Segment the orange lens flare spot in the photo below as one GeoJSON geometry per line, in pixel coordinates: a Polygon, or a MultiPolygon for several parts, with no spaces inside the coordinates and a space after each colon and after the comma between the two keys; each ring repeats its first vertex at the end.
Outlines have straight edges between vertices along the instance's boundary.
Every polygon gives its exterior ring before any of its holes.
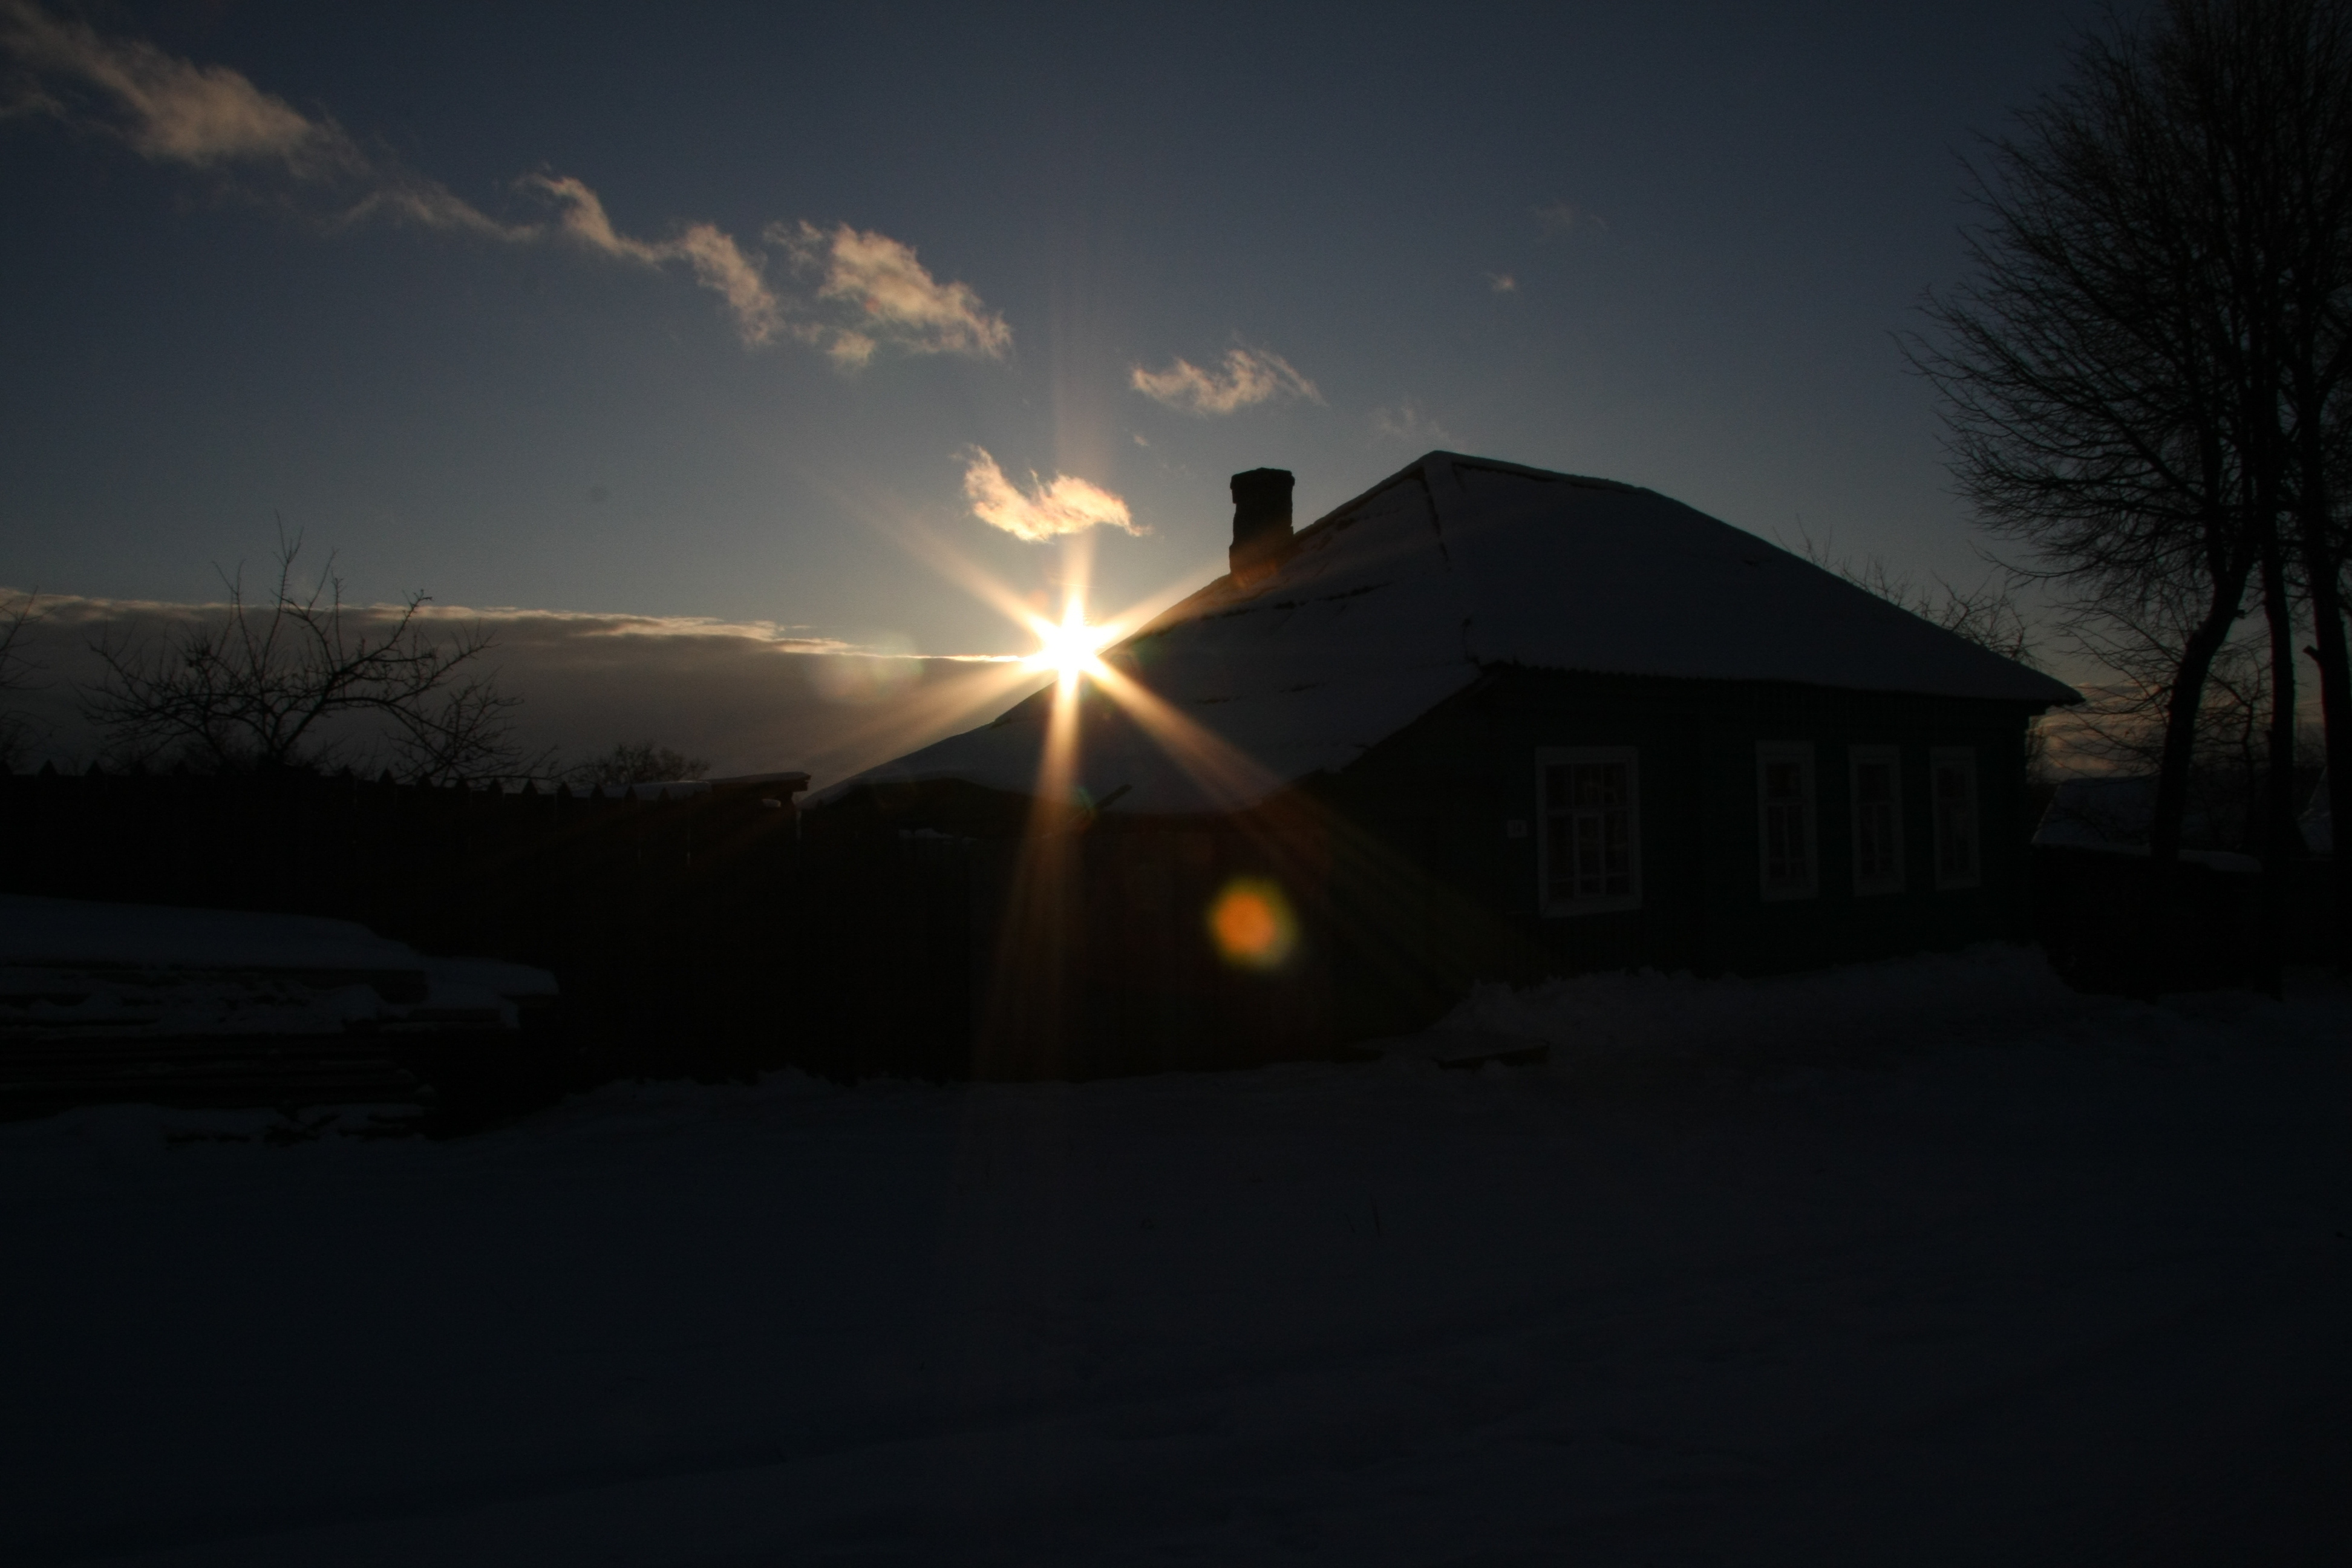
{"type": "Polygon", "coordinates": [[[1207,927],[1222,958],[1236,966],[1262,970],[1278,969],[1296,948],[1298,934],[1297,920],[1279,885],[1265,879],[1240,878],[1228,884],[1210,908],[1207,927]]]}

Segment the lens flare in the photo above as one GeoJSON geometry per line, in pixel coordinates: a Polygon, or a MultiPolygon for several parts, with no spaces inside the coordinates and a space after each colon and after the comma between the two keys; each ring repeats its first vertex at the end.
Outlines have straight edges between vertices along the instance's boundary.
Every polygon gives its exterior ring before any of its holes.
{"type": "Polygon", "coordinates": [[[1089,625],[1085,617],[1083,600],[1074,595],[1067,603],[1063,620],[1058,625],[1038,616],[1028,616],[1031,628],[1039,640],[1041,647],[1025,661],[1033,668],[1054,671],[1065,693],[1074,689],[1080,675],[1098,675],[1103,669],[1097,656],[1100,649],[1122,631],[1119,624],[1089,625]]]}
{"type": "Polygon", "coordinates": [[[1207,919],[1208,930],[1221,955],[1227,963],[1244,968],[1273,971],[1285,963],[1297,945],[1298,926],[1288,901],[1278,884],[1267,879],[1238,878],[1228,884],[1211,907],[1207,919]]]}

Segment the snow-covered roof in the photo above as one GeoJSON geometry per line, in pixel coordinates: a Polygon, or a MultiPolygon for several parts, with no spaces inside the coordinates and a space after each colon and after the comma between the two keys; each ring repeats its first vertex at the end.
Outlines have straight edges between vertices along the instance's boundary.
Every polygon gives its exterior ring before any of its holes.
{"type": "MultiPolygon", "coordinates": [[[[1298,532],[1294,551],[1272,574],[1244,585],[1223,576],[1162,614],[1105,657],[1254,766],[1187,766],[1114,704],[1091,692],[1083,705],[1073,780],[1097,800],[1123,788],[1123,809],[1157,812],[1231,811],[1317,771],[1339,769],[1494,667],[1754,681],[2052,704],[2079,700],[2072,688],[1962,639],[1771,543],[1649,489],[1440,451],[1431,453],[1298,532]]],[[[1041,693],[989,725],[938,742],[824,792],[819,804],[866,780],[959,780],[1021,794],[1034,790],[1050,695],[1041,693]]]]}

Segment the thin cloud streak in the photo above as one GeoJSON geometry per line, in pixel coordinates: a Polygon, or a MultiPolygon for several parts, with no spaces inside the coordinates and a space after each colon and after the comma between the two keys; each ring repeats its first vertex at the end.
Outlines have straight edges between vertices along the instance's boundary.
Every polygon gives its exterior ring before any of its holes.
{"type": "MultiPolygon", "coordinates": [[[[490,633],[499,688],[524,700],[518,717],[530,747],[554,747],[568,757],[593,754],[619,740],[648,739],[712,759],[721,773],[805,768],[825,784],[982,721],[1040,679],[1021,655],[918,655],[897,648],[870,648],[776,623],[608,613],[432,605],[425,612],[436,621],[466,625],[490,633]]],[[[79,717],[76,695],[100,674],[89,645],[103,636],[149,642],[218,618],[226,605],[44,595],[28,624],[28,649],[40,666],[36,689],[13,694],[16,709],[35,723],[37,755],[79,770],[99,754],[100,742],[79,717]]],[[[397,611],[393,606],[355,606],[346,612],[355,627],[377,628],[397,611]]],[[[22,596],[0,588],[0,604],[22,596]]]]}
{"type": "Polygon", "coordinates": [[[1278,355],[1260,350],[1238,346],[1225,352],[1221,371],[1205,370],[1179,357],[1165,370],[1150,371],[1139,364],[1130,368],[1129,384],[1133,389],[1174,410],[1200,416],[1230,415],[1246,407],[1276,401],[1301,399],[1318,404],[1324,402],[1316,385],[1278,355]]]}
{"type": "Polygon", "coordinates": [[[1149,531],[1134,521],[1126,502],[1117,495],[1079,478],[1057,474],[1049,483],[1032,472],[1030,488],[1025,493],[1006,478],[992,455],[974,445],[961,454],[966,468],[962,489],[975,516],[990,525],[1027,542],[1042,542],[1065,535],[1081,534],[1095,527],[1111,527],[1137,536],[1149,531]]]}
{"type": "MultiPolygon", "coordinates": [[[[110,41],[84,24],[58,20],[25,3],[0,5],[0,42],[31,71],[68,79],[113,100],[121,120],[108,128],[149,159],[206,166],[236,160],[269,159],[307,178],[323,164],[340,163],[354,150],[340,129],[328,122],[315,122],[281,99],[261,91],[238,71],[177,59],[144,41],[110,41]]],[[[64,101],[45,93],[44,101],[61,116],[68,111],[64,101]]]]}
{"type": "Polygon", "coordinates": [[[686,222],[667,238],[647,239],[625,233],[613,223],[598,193],[576,176],[533,173],[516,181],[516,188],[554,205],[553,221],[502,222],[436,181],[362,146],[330,117],[308,115],[232,68],[181,59],[141,40],[110,39],[82,23],[59,20],[23,0],[0,0],[0,48],[16,61],[22,77],[0,120],[40,115],[112,136],[150,161],[225,174],[237,167],[273,169],[299,187],[332,196],[341,226],[383,219],[511,244],[563,241],[594,255],[656,270],[680,264],[699,287],[718,296],[743,345],[755,348],[787,340],[815,346],[844,369],[864,365],[884,344],[908,353],[1003,359],[1012,347],[1012,329],[968,284],[939,281],[903,241],[849,226],[771,225],[763,237],[818,279],[813,298],[790,299],[770,285],[766,258],[711,222],[686,222]]]}

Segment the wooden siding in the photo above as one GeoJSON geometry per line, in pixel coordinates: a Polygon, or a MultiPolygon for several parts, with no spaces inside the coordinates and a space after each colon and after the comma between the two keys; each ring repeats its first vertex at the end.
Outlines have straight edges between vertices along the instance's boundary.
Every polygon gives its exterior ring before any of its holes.
{"type": "MultiPolygon", "coordinates": [[[[1424,717],[1314,791],[1318,800],[1429,884],[1413,897],[1450,929],[1419,940],[1423,1011],[1477,979],[1530,980],[1546,974],[1644,965],[1710,973],[1783,970],[2029,935],[2023,757],[2025,705],[1747,684],[1504,670],[1424,717]],[[1643,901],[1636,910],[1546,916],[1540,912],[1538,752],[1549,748],[1633,747],[1638,752],[1643,901]],[[1767,900],[1760,891],[1757,758],[1759,742],[1807,742],[1814,747],[1816,891],[1809,897],[1767,900]],[[1853,888],[1849,747],[1895,747],[1899,755],[1905,878],[1901,892],[1860,897],[1853,888]],[[1937,889],[1928,753],[1955,745],[1976,752],[1980,881],[1975,889],[1937,889]]],[[[1383,992],[1412,991],[1390,973],[1354,977],[1383,992]]]]}

